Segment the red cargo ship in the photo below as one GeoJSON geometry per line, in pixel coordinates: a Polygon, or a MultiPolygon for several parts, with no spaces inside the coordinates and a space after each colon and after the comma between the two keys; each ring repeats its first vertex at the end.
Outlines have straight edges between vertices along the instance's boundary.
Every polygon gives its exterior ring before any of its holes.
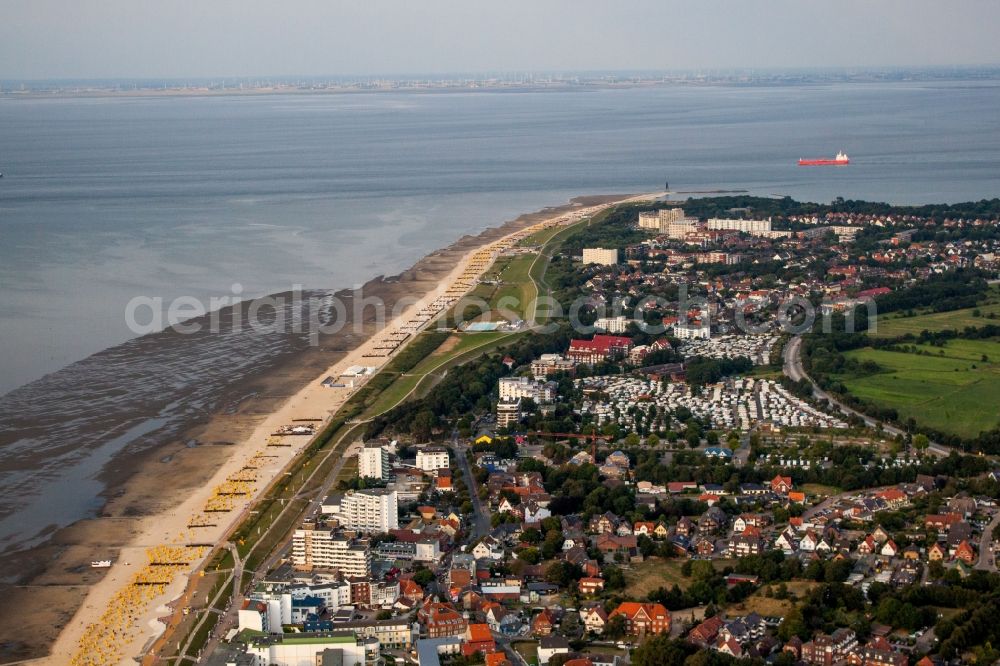
{"type": "Polygon", "coordinates": [[[842,152],[838,152],[835,158],[827,158],[805,159],[800,158],[798,162],[799,166],[836,166],[847,165],[850,161],[847,155],[842,152]]]}

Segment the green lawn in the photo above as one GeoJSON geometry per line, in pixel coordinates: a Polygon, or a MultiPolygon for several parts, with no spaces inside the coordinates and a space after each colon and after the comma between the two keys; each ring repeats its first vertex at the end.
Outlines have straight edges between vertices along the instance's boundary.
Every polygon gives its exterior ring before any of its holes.
{"type": "Polygon", "coordinates": [[[538,664],[537,650],[538,642],[534,641],[518,641],[512,643],[512,646],[516,652],[522,656],[529,665],[534,664],[538,664]]]}
{"type": "Polygon", "coordinates": [[[413,392],[415,397],[422,395],[434,382],[434,378],[427,379],[427,375],[432,374],[438,375],[448,368],[500,346],[521,333],[503,332],[484,332],[468,334],[455,334],[450,337],[432,353],[419,362],[412,370],[396,377],[392,384],[385,388],[365,411],[361,418],[370,418],[385,412],[394,407],[413,392]]]}
{"type": "Polygon", "coordinates": [[[895,337],[911,333],[918,336],[924,329],[933,332],[944,330],[961,330],[967,326],[978,327],[993,323],[1000,324],[1000,291],[992,288],[983,302],[976,307],[943,312],[917,312],[915,316],[907,317],[901,311],[879,315],[876,330],[872,335],[876,337],[895,337]],[[973,311],[980,310],[981,317],[973,317],[973,311]],[[997,319],[988,319],[989,314],[994,314],[997,319]]]}
{"type": "Polygon", "coordinates": [[[816,483],[806,483],[801,486],[800,490],[810,495],[816,495],[824,497],[835,495],[841,492],[840,488],[833,486],[816,483]]]}
{"type": "Polygon", "coordinates": [[[545,244],[554,236],[567,227],[555,225],[551,227],[535,233],[521,240],[518,245],[525,247],[536,246],[545,244]]]}
{"type": "Polygon", "coordinates": [[[881,406],[895,408],[902,420],[913,418],[919,423],[935,429],[965,437],[973,437],[996,426],[1000,419],[1000,342],[993,340],[951,340],[945,347],[917,346],[928,351],[930,356],[865,348],[848,352],[846,356],[860,360],[873,360],[883,369],[871,376],[840,378],[854,396],[881,406]],[[984,354],[989,360],[983,363],[984,354]]]}
{"type": "Polygon", "coordinates": [[[527,306],[533,301],[538,293],[529,271],[538,254],[522,254],[513,258],[501,274],[502,284],[495,292],[490,302],[492,309],[496,310],[500,308],[516,313],[523,319],[527,306]],[[500,301],[506,299],[504,303],[500,301]]]}

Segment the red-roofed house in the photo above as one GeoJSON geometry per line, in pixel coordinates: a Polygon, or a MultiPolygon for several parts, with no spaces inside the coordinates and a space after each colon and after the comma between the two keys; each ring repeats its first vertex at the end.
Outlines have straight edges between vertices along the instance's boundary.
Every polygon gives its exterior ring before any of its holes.
{"type": "Polygon", "coordinates": [[[512,666],[510,661],[507,658],[505,653],[501,652],[495,652],[485,655],[485,666],[512,666]]]}
{"type": "Polygon", "coordinates": [[[537,636],[547,636],[552,633],[554,626],[554,619],[551,613],[548,609],[543,609],[541,613],[534,617],[532,621],[532,633],[537,636]]]}
{"type": "Polygon", "coordinates": [[[423,599],[423,590],[421,586],[411,579],[402,579],[399,581],[400,589],[400,595],[405,598],[418,602],[423,599]]]}
{"type": "Polygon", "coordinates": [[[597,577],[583,577],[578,582],[580,593],[587,595],[594,595],[604,589],[604,579],[597,577]]]}
{"type": "Polygon", "coordinates": [[[976,553],[967,540],[962,540],[956,548],[954,555],[955,559],[960,560],[971,566],[976,561],[976,553]]]}
{"type": "Polygon", "coordinates": [[[876,494],[876,497],[883,499],[890,507],[895,508],[905,505],[908,499],[906,494],[898,488],[889,488],[876,494]]]}
{"type": "Polygon", "coordinates": [[[462,654],[466,656],[470,656],[478,652],[487,653],[492,653],[496,651],[496,645],[489,627],[487,624],[470,624],[467,628],[464,635],[464,642],[462,645],[462,654]]]}
{"type": "Polygon", "coordinates": [[[452,479],[450,470],[443,469],[438,471],[438,475],[436,479],[436,489],[441,492],[449,492],[453,491],[452,479]]]}
{"type": "Polygon", "coordinates": [[[704,647],[714,643],[720,629],[724,626],[724,622],[718,617],[714,616],[702,622],[691,630],[687,638],[690,643],[704,647]]]}
{"type": "Polygon", "coordinates": [[[950,512],[942,514],[930,514],[925,517],[925,526],[929,528],[934,528],[940,531],[946,530],[954,524],[962,521],[962,516],[957,513],[950,512]]]}
{"type": "Polygon", "coordinates": [[[610,614],[609,619],[620,615],[625,618],[625,630],[629,635],[638,636],[670,632],[671,620],[670,614],[662,604],[631,602],[623,602],[610,614]]]}
{"type": "Polygon", "coordinates": [[[778,475],[773,479],[771,481],[771,490],[776,493],[784,495],[785,494],[792,490],[793,486],[791,477],[778,475]]]}
{"type": "Polygon", "coordinates": [[[465,619],[450,604],[440,603],[428,603],[423,606],[418,613],[418,621],[425,626],[429,638],[452,636],[462,636],[466,633],[467,624],[465,619]]]}

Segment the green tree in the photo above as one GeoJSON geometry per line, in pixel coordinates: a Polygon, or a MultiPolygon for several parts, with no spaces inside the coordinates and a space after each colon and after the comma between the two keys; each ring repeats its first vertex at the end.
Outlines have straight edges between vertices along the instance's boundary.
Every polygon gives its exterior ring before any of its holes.
{"type": "Polygon", "coordinates": [[[603,635],[609,639],[614,640],[621,638],[625,632],[625,617],[622,615],[615,615],[607,621],[604,628],[603,635]]]}
{"type": "Polygon", "coordinates": [[[688,656],[687,650],[680,644],[671,639],[668,634],[658,634],[643,642],[634,652],[632,656],[632,666],[680,666],[684,664],[688,656]]]}
{"type": "Polygon", "coordinates": [[[806,623],[799,607],[795,605],[784,617],[784,621],[778,626],[778,636],[783,641],[787,641],[795,635],[804,640],[809,637],[809,629],[806,623]]]}
{"type": "Polygon", "coordinates": [[[433,411],[428,410],[424,410],[417,413],[413,420],[412,431],[414,436],[418,442],[428,442],[431,438],[433,429],[437,424],[437,418],[433,411]]]}
{"type": "Polygon", "coordinates": [[[413,578],[414,582],[415,582],[423,587],[425,587],[436,578],[431,570],[424,568],[426,569],[421,569],[414,573],[413,578]]]}

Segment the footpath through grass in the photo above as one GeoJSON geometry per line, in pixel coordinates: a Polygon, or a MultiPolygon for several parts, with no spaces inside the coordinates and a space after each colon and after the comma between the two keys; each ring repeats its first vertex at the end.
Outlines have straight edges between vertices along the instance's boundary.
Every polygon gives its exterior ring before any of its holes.
{"type": "Polygon", "coordinates": [[[538,255],[532,253],[519,255],[513,258],[501,274],[502,283],[493,296],[490,305],[493,310],[506,310],[515,313],[523,319],[527,308],[537,296],[537,290],[529,272],[538,255]]]}
{"type": "Polygon", "coordinates": [[[915,345],[917,350],[925,353],[908,353],[865,348],[848,352],[844,355],[862,362],[868,360],[878,364],[882,370],[874,374],[858,377],[844,376],[838,377],[854,396],[877,405],[896,409],[902,421],[913,418],[918,424],[963,437],[975,437],[982,431],[992,429],[1000,423],[1000,340],[949,340],[943,347],[915,345]]]}

